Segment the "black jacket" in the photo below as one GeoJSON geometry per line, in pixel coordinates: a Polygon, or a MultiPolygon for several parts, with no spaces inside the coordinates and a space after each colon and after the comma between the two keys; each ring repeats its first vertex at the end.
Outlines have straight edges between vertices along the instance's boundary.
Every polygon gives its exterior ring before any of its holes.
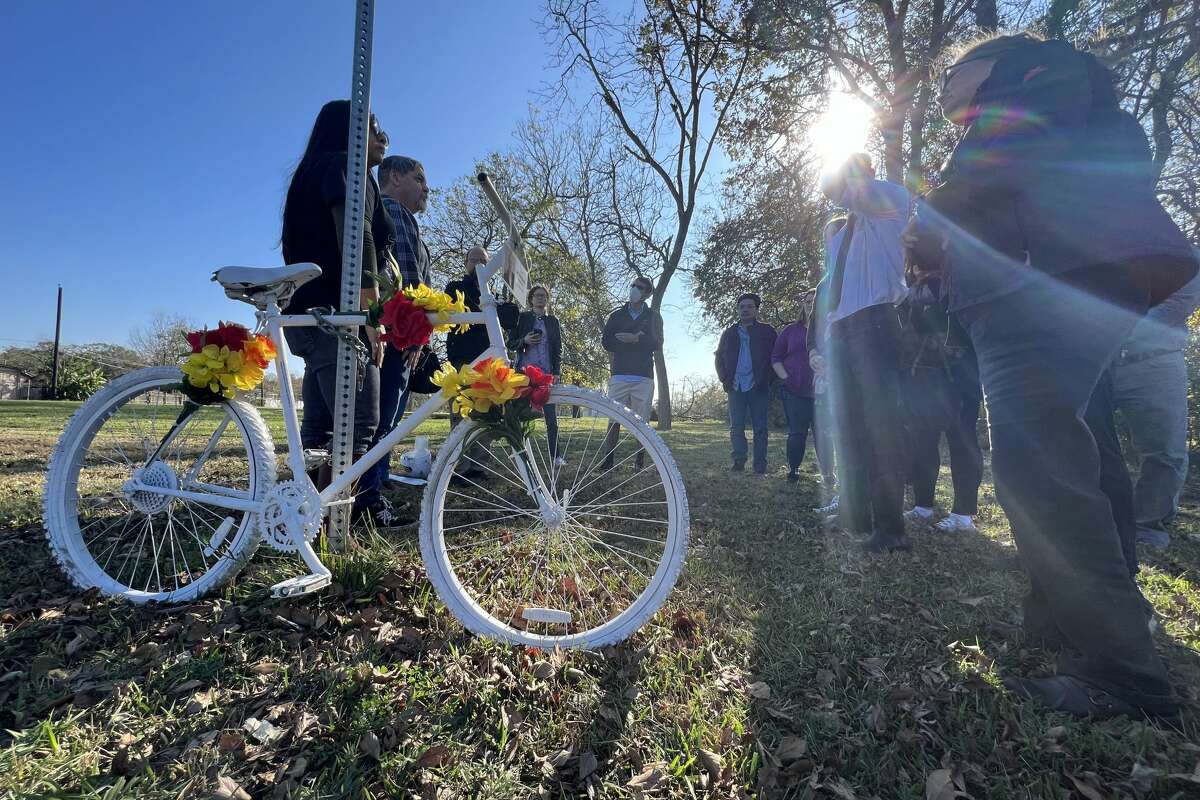
{"type": "MultiPolygon", "coordinates": [[[[754,377],[754,388],[768,388],[775,376],[771,362],[771,355],[778,335],[773,327],[756,320],[749,330],[751,358],[754,377]]],[[[739,330],[740,324],[735,324],[726,329],[721,335],[715,355],[715,364],[718,378],[726,392],[733,392],[741,346],[739,330]]]]}
{"type": "MultiPolygon", "coordinates": [[[[558,319],[548,314],[543,316],[552,374],[561,376],[562,348],[561,328],[558,319]]],[[[532,331],[537,315],[532,311],[525,311],[520,313],[515,330],[510,335],[508,341],[508,348],[519,356],[525,352],[528,348],[524,341],[524,337],[532,331]]]]}
{"type": "Polygon", "coordinates": [[[610,356],[611,375],[630,375],[653,378],[653,352],[661,350],[664,340],[662,319],[658,312],[646,305],[636,319],[631,316],[627,305],[622,305],[609,316],[602,333],[602,345],[610,356]],[[643,333],[637,343],[623,343],[616,338],[616,333],[643,333]]]}
{"type": "MultiPolygon", "coordinates": [[[[451,332],[447,335],[446,346],[447,359],[456,368],[473,362],[479,358],[489,345],[486,326],[482,324],[474,324],[464,333],[451,332]]],[[[472,311],[479,311],[481,296],[476,273],[472,270],[468,275],[447,284],[445,291],[454,298],[455,291],[462,291],[468,308],[472,311]]],[[[514,303],[500,303],[497,308],[501,329],[507,331],[516,326],[519,309],[514,303]]]]}
{"type": "Polygon", "coordinates": [[[1050,274],[1107,264],[1125,264],[1147,273],[1156,303],[1194,276],[1197,266],[1185,238],[1154,195],[1155,173],[1145,133],[1133,117],[1119,108],[1110,77],[1095,59],[1058,40],[1032,43],[1000,58],[975,98],[983,112],[967,130],[942,171],[942,181],[918,210],[922,239],[912,256],[924,268],[940,266],[943,236],[950,237],[944,260],[951,310],[986,300],[1015,288],[1015,271],[1029,268],[1050,274]]]}

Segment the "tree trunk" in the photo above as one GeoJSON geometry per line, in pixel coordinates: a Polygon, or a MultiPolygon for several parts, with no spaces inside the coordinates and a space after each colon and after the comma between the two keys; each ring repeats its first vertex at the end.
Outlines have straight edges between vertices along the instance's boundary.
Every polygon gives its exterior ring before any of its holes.
{"type": "Polygon", "coordinates": [[[667,369],[664,356],[662,351],[657,351],[654,358],[658,398],[657,404],[658,414],[658,430],[670,430],[672,426],[672,404],[667,369]]]}

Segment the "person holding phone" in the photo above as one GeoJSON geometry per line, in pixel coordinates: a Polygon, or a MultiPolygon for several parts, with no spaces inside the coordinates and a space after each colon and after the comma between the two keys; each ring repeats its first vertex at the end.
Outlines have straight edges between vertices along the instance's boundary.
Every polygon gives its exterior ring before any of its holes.
{"type": "MultiPolygon", "coordinates": [[[[547,312],[550,294],[545,286],[532,286],[526,295],[530,310],[521,312],[516,326],[508,343],[509,349],[516,353],[515,365],[519,370],[527,366],[534,366],[553,376],[557,384],[561,376],[562,343],[560,322],[547,312]]],[[[565,461],[558,453],[558,436],[557,413],[554,404],[547,404],[544,409],[548,446],[556,467],[565,466],[565,461]]]]}

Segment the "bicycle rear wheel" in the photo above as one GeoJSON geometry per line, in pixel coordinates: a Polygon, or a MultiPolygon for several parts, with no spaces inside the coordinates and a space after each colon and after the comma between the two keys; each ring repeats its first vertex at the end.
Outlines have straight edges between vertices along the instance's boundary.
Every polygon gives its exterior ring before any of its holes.
{"type": "Polygon", "coordinates": [[[65,572],[82,589],[97,587],[105,594],[121,596],[135,603],[191,601],[227,581],[251,558],[259,543],[256,514],[153,491],[157,489],[179,490],[260,502],[275,480],[274,450],[266,427],[255,408],[239,399],[201,407],[188,406],[178,388],[183,376],[177,367],[155,367],[133,372],[111,382],[80,407],[67,426],[50,461],[44,501],[44,522],[51,549],[65,572]],[[133,489],[134,482],[151,488],[133,489]]]}
{"type": "Polygon", "coordinates": [[[538,420],[522,452],[499,440],[489,440],[473,422],[457,426],[441,449],[431,472],[423,506],[420,545],[430,580],[453,614],[471,631],[503,640],[538,647],[598,647],[620,641],[636,631],[665,601],[683,565],[688,535],[688,506],[682,478],[666,443],[633,412],[593,391],[571,386],[556,386],[550,399],[560,415],[557,438],[551,435],[544,420],[538,420]],[[541,506],[527,487],[526,474],[541,485],[549,502],[541,506]]]}

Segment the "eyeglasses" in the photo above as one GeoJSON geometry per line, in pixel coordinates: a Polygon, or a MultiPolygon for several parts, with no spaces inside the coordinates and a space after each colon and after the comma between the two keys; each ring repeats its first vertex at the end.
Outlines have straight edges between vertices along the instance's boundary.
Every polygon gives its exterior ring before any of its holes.
{"type": "Polygon", "coordinates": [[[939,97],[944,96],[949,83],[953,76],[954,72],[967,64],[980,61],[995,61],[995,56],[981,57],[983,56],[969,59],[955,63],[943,70],[938,82],[937,88],[939,97]]]}

